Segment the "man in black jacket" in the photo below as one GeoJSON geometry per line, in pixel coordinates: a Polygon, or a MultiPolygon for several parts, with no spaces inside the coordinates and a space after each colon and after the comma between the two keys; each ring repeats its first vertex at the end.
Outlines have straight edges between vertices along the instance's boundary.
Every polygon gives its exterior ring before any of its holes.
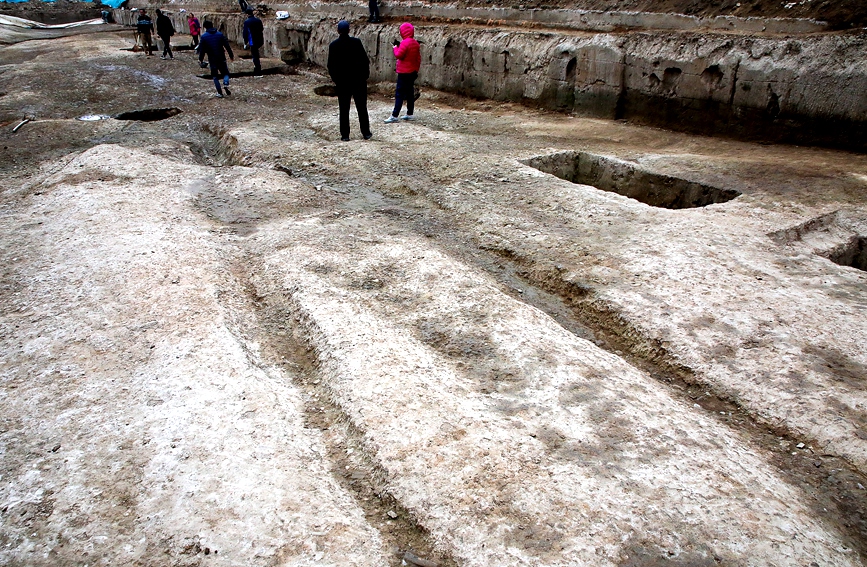
{"type": "Polygon", "coordinates": [[[224,50],[228,53],[230,60],[234,61],[234,55],[225,35],[218,31],[211,21],[204,21],[206,32],[201,36],[199,52],[199,61],[202,68],[206,66],[202,60],[207,55],[211,73],[217,92],[216,96],[222,99],[223,93],[220,84],[220,77],[222,77],[226,95],[231,95],[229,88],[229,72],[224,50]]]}
{"type": "Polygon", "coordinates": [[[367,107],[367,80],[369,76],[369,60],[362,43],[358,38],[349,36],[349,23],[342,19],[337,26],[339,37],[330,44],[327,67],[330,75],[336,86],[339,106],[339,123],[341,140],[348,141],[350,132],[349,118],[350,102],[354,99],[362,134],[365,140],[372,138],[367,107]]]}
{"type": "Polygon", "coordinates": [[[254,76],[261,75],[260,55],[259,50],[264,44],[264,27],[262,21],[254,15],[254,9],[248,7],[245,12],[248,16],[243,25],[243,37],[245,42],[249,47],[254,67],[254,76]]]}
{"type": "Polygon", "coordinates": [[[171,38],[175,32],[173,25],[169,17],[164,14],[161,10],[157,9],[156,12],[157,16],[156,25],[157,34],[163,42],[164,46],[164,50],[161,58],[164,59],[169,58],[173,59],[173,55],[170,44],[171,38]]]}

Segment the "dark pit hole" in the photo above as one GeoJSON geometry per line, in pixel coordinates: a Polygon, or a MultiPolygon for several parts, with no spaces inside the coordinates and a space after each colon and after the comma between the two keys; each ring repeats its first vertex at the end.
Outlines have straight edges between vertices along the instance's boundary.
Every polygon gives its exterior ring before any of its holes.
{"type": "Polygon", "coordinates": [[[126,112],[116,115],[115,118],[119,120],[130,120],[150,122],[151,121],[157,121],[169,118],[181,113],[181,109],[174,107],[171,108],[147,109],[126,112]]]}
{"type": "Polygon", "coordinates": [[[834,248],[822,255],[838,265],[855,268],[863,271],[867,271],[867,237],[855,236],[844,244],[834,248]]]}
{"type": "Polygon", "coordinates": [[[742,195],[739,191],[720,188],[671,176],[653,173],[643,169],[635,164],[613,158],[582,152],[572,151],[537,157],[522,161],[525,164],[570,182],[592,186],[602,190],[616,193],[634,199],[651,206],[670,209],[696,208],[718,203],[724,203],[742,195]]]}
{"type": "Polygon", "coordinates": [[[333,85],[321,85],[314,88],[314,93],[320,96],[335,97],[337,96],[336,87],[333,85]]]}

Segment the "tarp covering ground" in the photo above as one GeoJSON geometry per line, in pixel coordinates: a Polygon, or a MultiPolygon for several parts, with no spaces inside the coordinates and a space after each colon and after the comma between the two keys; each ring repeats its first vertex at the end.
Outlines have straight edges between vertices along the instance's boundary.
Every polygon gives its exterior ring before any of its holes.
{"type": "MultiPolygon", "coordinates": [[[[119,8],[125,0],[106,0],[101,3],[112,8],[119,8]]],[[[0,4],[5,3],[21,3],[31,1],[29,0],[0,0],[0,4]]],[[[56,1],[54,0],[43,0],[44,2],[53,3],[56,1]]]]}
{"type": "Polygon", "coordinates": [[[104,23],[102,19],[98,18],[82,21],[59,24],[46,24],[32,20],[0,14],[0,25],[5,25],[33,29],[37,28],[42,29],[61,29],[77,27],[85,25],[94,25],[104,23]]]}

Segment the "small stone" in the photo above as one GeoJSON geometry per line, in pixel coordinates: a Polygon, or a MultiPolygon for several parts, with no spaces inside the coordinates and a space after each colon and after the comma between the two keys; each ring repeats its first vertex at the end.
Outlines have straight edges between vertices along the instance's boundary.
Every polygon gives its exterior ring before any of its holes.
{"type": "Polygon", "coordinates": [[[438,567],[438,563],[433,561],[422,558],[416,555],[411,551],[407,551],[403,557],[403,562],[420,567],[438,567]]]}
{"type": "Polygon", "coordinates": [[[805,445],[804,443],[798,443],[795,448],[802,449],[806,446],[805,445]]]}
{"type": "Polygon", "coordinates": [[[387,512],[387,516],[392,519],[396,519],[398,518],[398,514],[392,510],[390,510],[387,512]]]}

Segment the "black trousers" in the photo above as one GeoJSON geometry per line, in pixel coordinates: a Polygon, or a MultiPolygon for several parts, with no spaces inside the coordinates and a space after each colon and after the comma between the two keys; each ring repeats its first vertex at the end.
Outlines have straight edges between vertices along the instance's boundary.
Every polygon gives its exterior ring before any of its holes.
{"type": "Polygon", "coordinates": [[[354,85],[345,85],[336,87],[339,106],[339,121],[341,138],[348,138],[350,133],[350,124],[349,120],[350,104],[351,100],[354,99],[359,121],[360,129],[363,136],[367,136],[371,134],[367,104],[367,85],[365,81],[354,85]]]}
{"type": "Polygon", "coordinates": [[[414,83],[418,76],[417,72],[411,73],[398,73],[395,95],[395,105],[392,114],[395,117],[399,116],[404,100],[407,108],[407,115],[413,115],[414,111],[414,83]]]}
{"type": "Polygon", "coordinates": [[[163,42],[164,46],[163,57],[168,56],[173,58],[173,54],[170,46],[171,36],[160,36],[163,42]]]}
{"type": "Polygon", "coordinates": [[[260,47],[252,45],[250,45],[250,51],[252,59],[254,66],[254,73],[258,73],[261,72],[260,53],[260,47]]]}

